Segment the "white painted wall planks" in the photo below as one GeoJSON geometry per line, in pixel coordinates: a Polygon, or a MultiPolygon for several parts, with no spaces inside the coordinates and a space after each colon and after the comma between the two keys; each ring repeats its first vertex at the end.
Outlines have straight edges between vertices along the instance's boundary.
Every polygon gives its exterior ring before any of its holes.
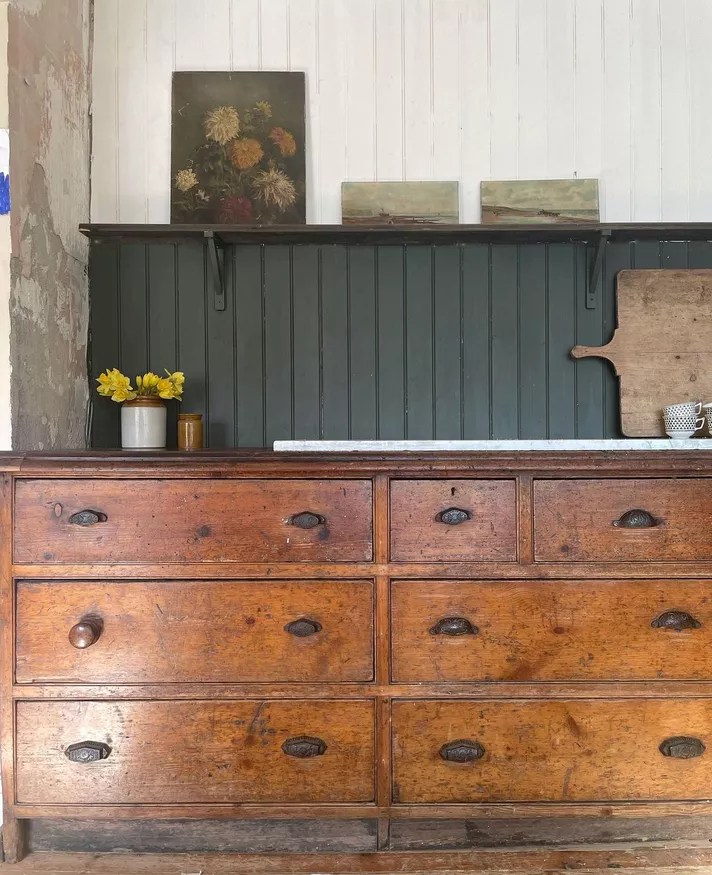
{"type": "Polygon", "coordinates": [[[602,218],[606,221],[712,221],[712,115],[707,108],[712,86],[712,0],[95,0],[92,222],[169,222],[170,92],[172,70],[266,69],[304,70],[307,74],[308,222],[339,223],[341,180],[460,179],[462,222],[478,221],[480,179],[591,176],[600,178],[602,218]]]}

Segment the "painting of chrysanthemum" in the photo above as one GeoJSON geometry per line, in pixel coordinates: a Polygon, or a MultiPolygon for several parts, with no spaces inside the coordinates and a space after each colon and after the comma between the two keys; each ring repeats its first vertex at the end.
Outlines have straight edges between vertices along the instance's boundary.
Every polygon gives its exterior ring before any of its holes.
{"type": "Polygon", "coordinates": [[[303,73],[248,72],[226,73],[174,73],[173,86],[171,217],[172,223],[213,224],[288,224],[305,223],[305,82],[303,73]]]}

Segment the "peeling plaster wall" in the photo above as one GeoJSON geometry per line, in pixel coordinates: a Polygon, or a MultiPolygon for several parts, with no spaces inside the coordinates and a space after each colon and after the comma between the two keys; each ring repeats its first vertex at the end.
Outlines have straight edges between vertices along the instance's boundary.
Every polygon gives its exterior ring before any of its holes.
{"type": "Polygon", "coordinates": [[[86,349],[88,318],[87,266],[88,246],[76,227],[89,216],[90,114],[91,0],[10,0],[8,17],[9,105],[12,201],[11,318],[10,356],[12,368],[11,392],[13,448],[40,449],[84,446],[87,397],[86,349]]]}
{"type": "MultiPolygon", "coordinates": [[[[10,356],[10,257],[11,248],[10,237],[10,215],[0,215],[0,450],[11,449],[10,383],[11,379],[10,356]]],[[[7,30],[8,0],[0,0],[0,130],[8,130],[8,82],[7,51],[8,35],[7,30]]]]}

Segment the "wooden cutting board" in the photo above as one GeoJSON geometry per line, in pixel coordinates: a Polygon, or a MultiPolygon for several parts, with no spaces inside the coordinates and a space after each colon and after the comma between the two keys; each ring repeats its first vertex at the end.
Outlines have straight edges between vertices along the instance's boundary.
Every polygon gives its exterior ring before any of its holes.
{"type": "Polygon", "coordinates": [[[712,270],[624,270],[617,274],[617,304],[618,326],[610,343],[601,347],[577,346],[570,351],[574,358],[595,356],[609,359],[620,379],[621,426],[623,434],[630,437],[650,437],[663,435],[662,406],[687,401],[712,402],[712,270]]]}

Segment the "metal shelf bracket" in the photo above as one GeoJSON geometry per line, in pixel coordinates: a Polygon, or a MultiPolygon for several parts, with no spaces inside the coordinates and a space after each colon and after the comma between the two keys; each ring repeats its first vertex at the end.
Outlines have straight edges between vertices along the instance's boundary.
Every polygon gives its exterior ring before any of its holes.
{"type": "Polygon", "coordinates": [[[224,258],[224,243],[220,237],[211,230],[205,230],[204,235],[208,249],[210,267],[213,281],[214,297],[214,307],[216,311],[225,311],[225,281],[224,258]]]}
{"type": "Polygon", "coordinates": [[[607,244],[611,237],[611,229],[602,229],[598,238],[595,255],[592,264],[586,291],[586,300],[585,305],[586,309],[596,309],[597,305],[599,283],[601,276],[604,255],[607,244]]]}

